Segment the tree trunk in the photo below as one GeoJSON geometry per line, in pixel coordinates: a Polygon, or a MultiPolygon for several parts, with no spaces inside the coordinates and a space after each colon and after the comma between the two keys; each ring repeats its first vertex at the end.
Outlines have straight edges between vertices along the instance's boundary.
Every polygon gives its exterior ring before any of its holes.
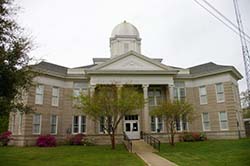
{"type": "Polygon", "coordinates": [[[171,134],[170,132],[171,136],[171,144],[173,147],[174,143],[174,127],[175,126],[171,125],[171,134]]]}
{"type": "Polygon", "coordinates": [[[114,132],[110,135],[111,141],[112,150],[113,149],[115,149],[115,133],[114,132]]]}

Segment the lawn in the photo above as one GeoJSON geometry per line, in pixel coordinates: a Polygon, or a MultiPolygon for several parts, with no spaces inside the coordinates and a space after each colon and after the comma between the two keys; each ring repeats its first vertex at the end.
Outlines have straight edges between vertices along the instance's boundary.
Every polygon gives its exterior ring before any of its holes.
{"type": "Polygon", "coordinates": [[[117,147],[115,150],[111,150],[110,146],[60,146],[52,148],[27,147],[19,148],[21,147],[0,147],[0,165],[3,166],[101,166],[99,165],[106,166],[145,166],[144,162],[138,157],[134,154],[128,153],[123,145],[117,145],[117,147]]]}
{"type": "Polygon", "coordinates": [[[240,140],[226,140],[216,141],[194,142],[185,142],[177,143],[176,146],[172,147],[168,144],[162,144],[161,149],[160,155],[172,161],[181,166],[238,166],[250,166],[250,139],[242,139],[240,140]]]}

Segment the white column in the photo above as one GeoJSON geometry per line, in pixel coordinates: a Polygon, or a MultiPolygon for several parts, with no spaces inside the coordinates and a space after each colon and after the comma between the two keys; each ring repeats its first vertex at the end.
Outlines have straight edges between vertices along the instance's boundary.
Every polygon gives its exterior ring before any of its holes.
{"type": "MultiPolygon", "coordinates": [[[[86,118],[86,123],[87,121],[86,128],[86,133],[89,134],[96,134],[96,128],[97,124],[96,123],[91,117],[87,115],[86,118]]],[[[91,96],[94,94],[96,85],[90,85],[89,87],[89,91],[91,96]]]]}
{"type": "MultiPolygon", "coordinates": [[[[124,123],[123,125],[124,121],[123,118],[117,127],[116,134],[122,134],[123,132],[123,127],[124,123]]],[[[123,86],[122,84],[117,84],[119,85],[116,85],[118,91],[120,91],[123,86]]]]}
{"type": "Polygon", "coordinates": [[[90,85],[89,87],[91,97],[93,95],[96,87],[96,85],[90,85]]]}
{"type": "Polygon", "coordinates": [[[145,101],[143,113],[143,123],[144,127],[143,125],[144,132],[148,133],[150,131],[149,128],[150,119],[149,116],[149,111],[148,96],[148,89],[149,85],[147,84],[143,84],[142,87],[143,87],[144,99],[145,101]]]}
{"type": "Polygon", "coordinates": [[[168,85],[169,89],[169,95],[170,101],[173,101],[174,99],[174,85],[169,85],[171,84],[168,85]]]}

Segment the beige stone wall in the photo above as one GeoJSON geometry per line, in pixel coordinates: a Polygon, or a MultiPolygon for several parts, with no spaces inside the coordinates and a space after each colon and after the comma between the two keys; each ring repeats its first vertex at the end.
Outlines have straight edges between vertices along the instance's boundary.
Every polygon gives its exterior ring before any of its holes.
{"type": "MultiPolygon", "coordinates": [[[[189,123],[189,131],[203,131],[201,116],[202,112],[208,112],[210,117],[211,131],[207,132],[207,135],[211,138],[237,138],[238,131],[237,124],[236,110],[241,111],[239,100],[236,94],[237,92],[233,90],[234,82],[229,81],[223,82],[225,98],[225,102],[221,103],[217,103],[216,98],[215,83],[206,85],[208,104],[204,105],[200,105],[199,94],[199,87],[186,87],[186,95],[187,101],[193,104],[196,113],[196,117],[192,123],[189,123]],[[228,114],[229,131],[221,131],[219,123],[219,111],[226,111],[228,114]]],[[[42,117],[41,130],[41,135],[50,134],[50,119],[52,114],[58,115],[58,127],[57,134],[55,135],[59,142],[62,142],[67,136],[66,130],[72,128],[72,115],[83,115],[80,111],[73,108],[72,93],[73,95],[73,80],[64,81],[66,80],[49,77],[50,79],[50,84],[44,84],[44,81],[42,82],[44,86],[44,98],[42,106],[35,104],[35,86],[31,87],[28,93],[28,104],[34,108],[34,112],[41,113],[42,117]],[[60,90],[59,106],[57,107],[51,105],[52,95],[53,80],[55,80],[57,86],[59,86],[60,90]],[[61,82],[58,85],[58,79],[61,82]],[[72,84],[72,87],[68,86],[72,84]]],[[[33,145],[38,135],[32,134],[33,122],[33,113],[23,115],[22,133],[18,134],[18,117],[16,116],[14,132],[15,141],[11,143],[21,146],[26,145],[33,145]]],[[[99,132],[99,124],[91,119],[87,117],[86,127],[86,133],[95,143],[102,144],[110,143],[107,135],[101,134],[99,132]]],[[[119,139],[118,142],[122,139],[121,136],[124,127],[123,122],[119,125],[117,134],[119,139]]],[[[139,113],[140,125],[140,130],[144,129],[142,121],[142,112],[139,113]]],[[[244,137],[244,131],[242,119],[240,124],[242,133],[244,137]]],[[[159,136],[159,139],[166,140],[164,134],[159,136]]],[[[168,88],[166,88],[167,98],[170,98],[168,88]]],[[[10,130],[12,125],[12,113],[10,119],[10,130]]],[[[39,78],[35,81],[39,82],[39,78]]],[[[149,127],[150,125],[150,121],[148,121],[149,127]]]]}
{"type": "MultiPolygon", "coordinates": [[[[222,111],[226,111],[228,116],[228,131],[234,132],[238,131],[237,122],[237,118],[236,111],[241,111],[239,100],[237,98],[238,94],[235,94],[239,92],[234,92],[233,87],[234,86],[236,86],[231,82],[223,82],[224,90],[225,102],[219,103],[217,103],[216,96],[215,84],[210,84],[206,85],[207,95],[207,102],[208,104],[201,105],[200,103],[199,94],[199,87],[193,87],[186,88],[186,91],[187,101],[193,104],[195,113],[195,118],[192,123],[189,124],[189,127],[190,131],[203,131],[202,124],[202,119],[201,114],[204,112],[209,112],[211,131],[207,133],[215,132],[216,133],[221,132],[223,133],[220,128],[219,117],[219,112],[222,111]]],[[[240,122],[240,129],[243,130],[243,124],[244,123],[240,122]]],[[[219,136],[221,135],[216,134],[219,136]]]]}

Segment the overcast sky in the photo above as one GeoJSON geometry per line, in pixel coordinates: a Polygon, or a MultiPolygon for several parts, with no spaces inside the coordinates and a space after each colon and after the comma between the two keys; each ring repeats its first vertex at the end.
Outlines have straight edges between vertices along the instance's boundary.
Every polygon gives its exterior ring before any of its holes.
{"type": "MultiPolygon", "coordinates": [[[[243,61],[239,37],[192,0],[106,0],[16,0],[17,4],[21,7],[18,17],[18,21],[21,26],[25,28],[26,32],[32,36],[35,47],[30,54],[38,59],[43,59],[49,62],[68,67],[74,67],[92,64],[92,57],[110,57],[109,42],[109,38],[113,28],[124,20],[126,20],[136,26],[140,33],[142,40],[142,54],[152,58],[163,58],[163,64],[185,68],[204,63],[211,62],[224,65],[233,65],[245,76],[243,61]]],[[[236,23],[233,5],[233,0],[207,0],[229,18],[236,23]]],[[[238,0],[246,33],[250,34],[250,0],[238,0]]],[[[239,82],[241,91],[246,88],[245,80],[239,82]]]]}

